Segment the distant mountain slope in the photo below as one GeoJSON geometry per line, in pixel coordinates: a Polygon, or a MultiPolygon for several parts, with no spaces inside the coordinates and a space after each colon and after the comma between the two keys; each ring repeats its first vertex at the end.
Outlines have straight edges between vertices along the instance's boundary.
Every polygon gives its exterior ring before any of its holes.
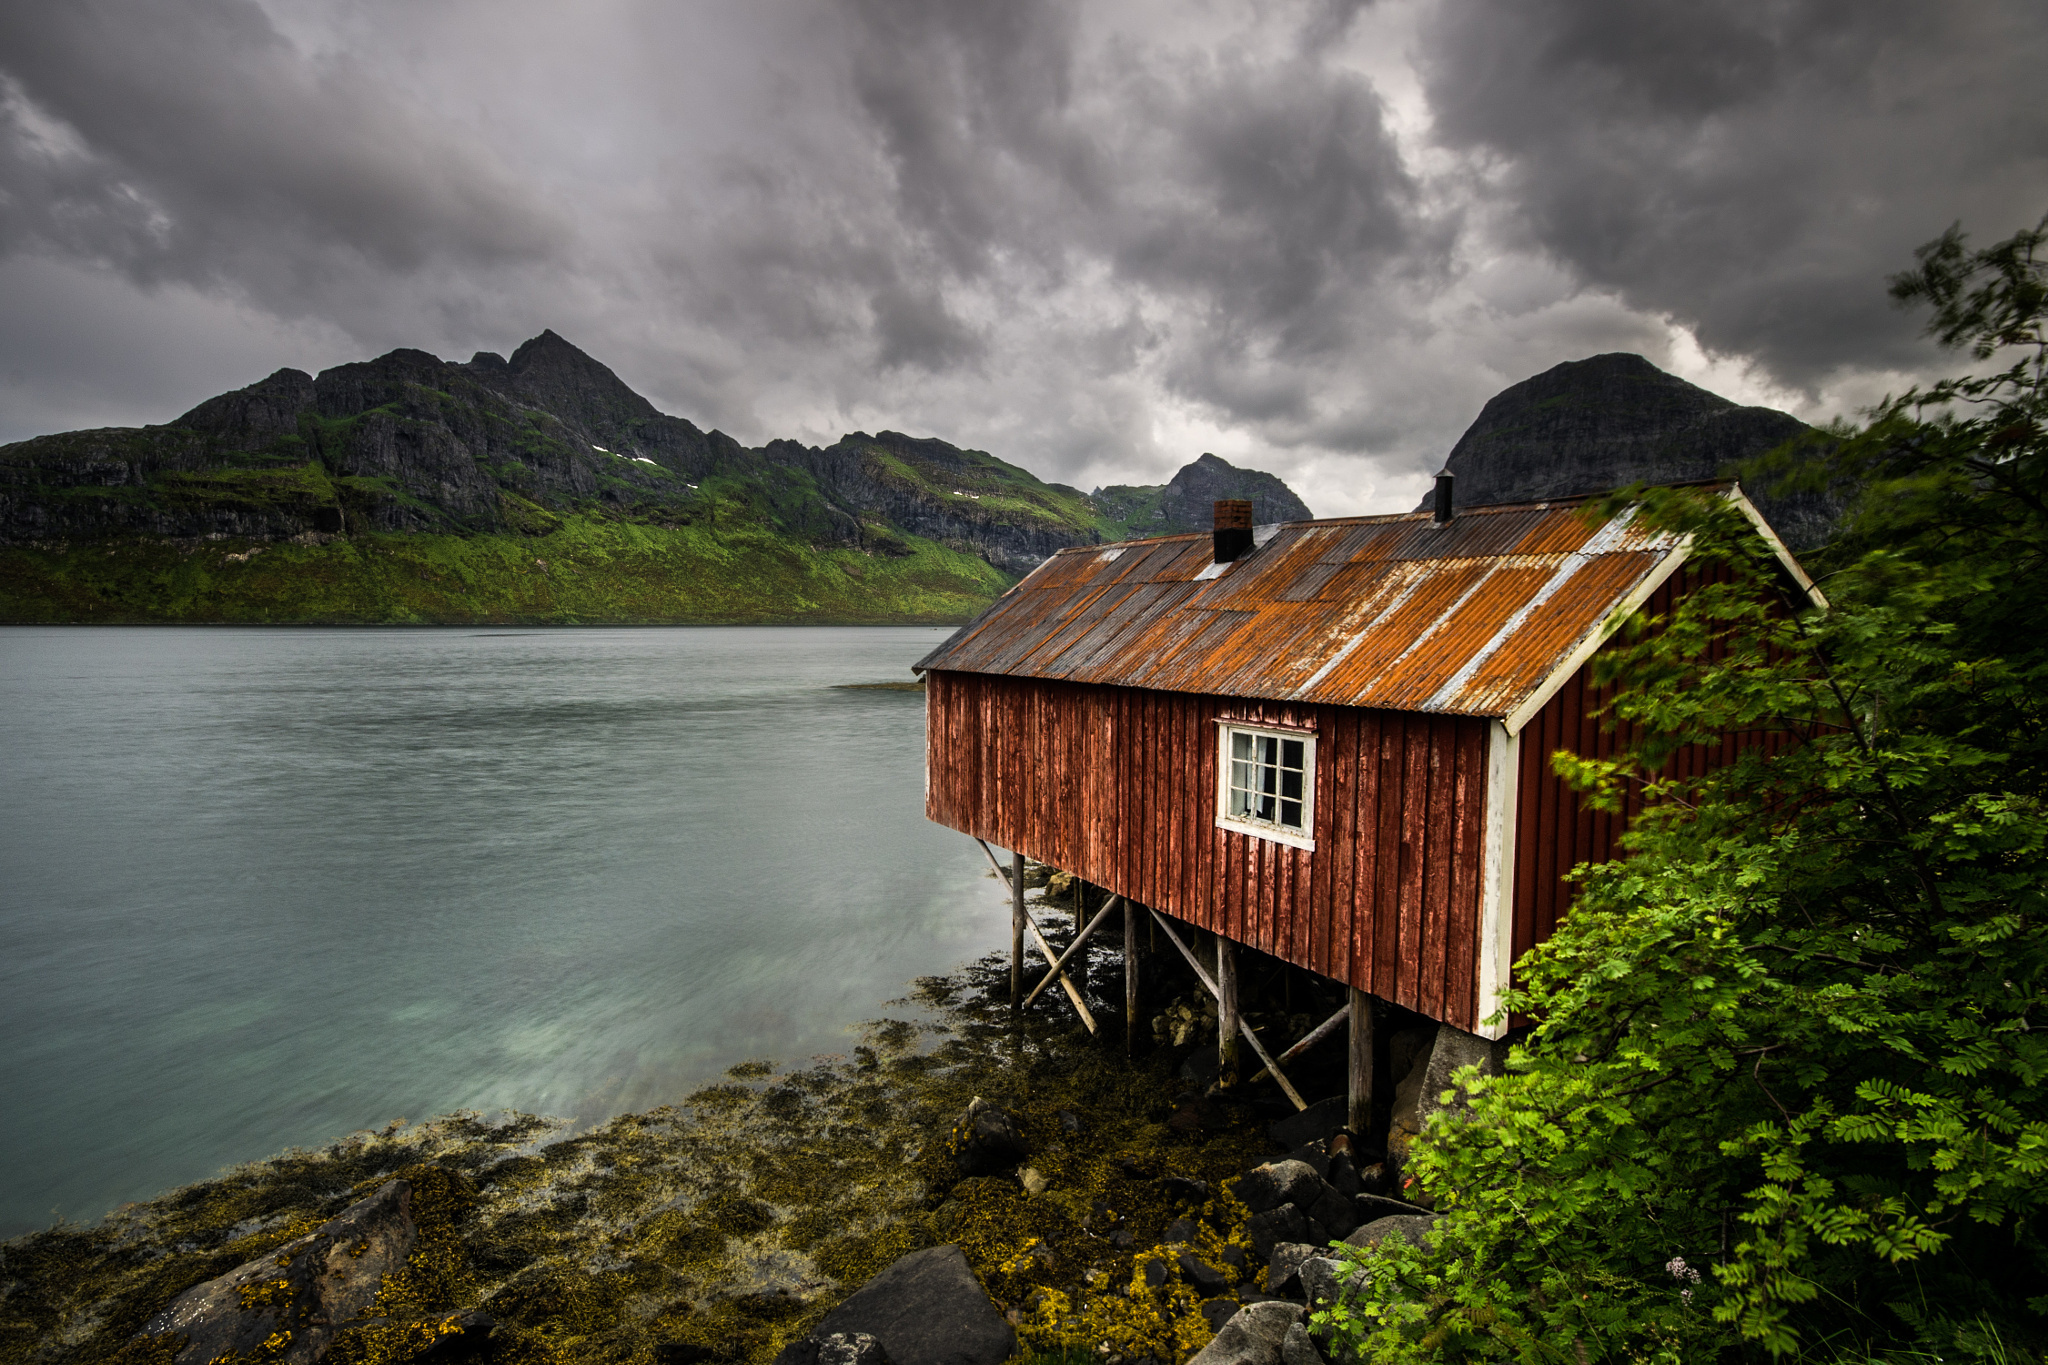
{"type": "MultiPolygon", "coordinates": [[[[1602,491],[1635,483],[1677,483],[1715,478],[1811,429],[1794,417],[1769,408],[1741,406],[1665,372],[1637,354],[1611,353],[1559,365],[1504,390],[1488,401],[1450,453],[1445,466],[1456,476],[1455,497],[1460,507],[1533,500],[1602,491]]],[[[1824,541],[1840,508],[1828,498],[1813,494],[1776,495],[1764,488],[1745,486],[1745,490],[1788,545],[1804,549],[1824,541]]]]}
{"type": "Polygon", "coordinates": [[[1213,454],[1205,453],[1182,469],[1164,486],[1111,486],[1097,489],[1092,497],[1104,519],[1114,524],[1120,535],[1138,537],[1210,530],[1213,517],[1213,501],[1224,499],[1249,499],[1254,503],[1254,524],[1311,519],[1309,508],[1277,477],[1267,472],[1237,468],[1213,454]]]}
{"type": "Polygon", "coordinates": [[[1086,496],[984,453],[891,432],[851,434],[823,450],[783,440],[757,450],[657,410],[606,367],[549,330],[504,357],[484,352],[461,364],[411,349],[309,375],[287,368],[159,426],[72,432],[0,446],[0,620],[118,620],[963,620],[1054,550],[1122,535],[1125,527],[1086,496]]]}

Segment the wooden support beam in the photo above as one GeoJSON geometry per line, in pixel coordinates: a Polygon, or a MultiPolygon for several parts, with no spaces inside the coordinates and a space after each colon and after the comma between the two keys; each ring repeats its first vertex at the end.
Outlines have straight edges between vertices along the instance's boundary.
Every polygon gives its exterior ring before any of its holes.
{"type": "Polygon", "coordinates": [[[1350,1016],[1347,1127],[1354,1137],[1362,1140],[1368,1132],[1372,1114],[1374,1077],[1372,996],[1352,986],[1349,990],[1348,1008],[1350,1016]]]}
{"type": "MultiPolygon", "coordinates": [[[[1060,975],[1058,980],[1089,1032],[1094,1035],[1098,1030],[1098,1025],[1080,993],[1066,976],[1060,975]]],[[[1025,924],[1049,964],[1057,957],[1050,944],[1028,911],[1022,909],[1021,897],[1017,903],[1019,913],[1023,914],[1025,924]]]]}
{"type": "MultiPolygon", "coordinates": [[[[1266,1070],[1299,1111],[1310,1107],[1288,1080],[1249,1027],[1239,1018],[1238,1030],[1265,1065],[1266,1070]]],[[[1218,995],[1218,988],[1196,956],[1178,936],[1157,910],[1151,910],[1152,919],[1180,952],[1205,988],[1213,995],[1218,995]]]]}
{"type": "Polygon", "coordinates": [[[1242,1077],[1237,1058],[1240,1052],[1238,1034],[1240,1022],[1238,980],[1234,944],[1228,937],[1218,934],[1215,940],[1216,981],[1219,1012],[1218,1043],[1219,1083],[1225,1088],[1233,1088],[1242,1077]]]}
{"type": "Polygon", "coordinates": [[[1066,951],[1058,956],[1046,978],[1036,985],[1022,1002],[1026,1008],[1052,983],[1055,977],[1061,977],[1070,961],[1083,947],[1087,940],[1115,908],[1119,898],[1113,896],[1077,935],[1066,951]]]}
{"type": "Polygon", "coordinates": [[[1137,1049],[1140,988],[1137,923],[1137,907],[1126,899],[1124,903],[1123,943],[1125,986],[1126,1048],[1127,1056],[1134,1056],[1137,1049]]]}
{"type": "MultiPolygon", "coordinates": [[[[1348,1002],[1312,1031],[1279,1055],[1277,1060],[1282,1063],[1290,1061],[1303,1053],[1326,1037],[1349,1018],[1350,1006],[1348,1002]]],[[[1249,1082],[1256,1082],[1268,1074],[1262,1070],[1251,1077],[1249,1082]]]]}

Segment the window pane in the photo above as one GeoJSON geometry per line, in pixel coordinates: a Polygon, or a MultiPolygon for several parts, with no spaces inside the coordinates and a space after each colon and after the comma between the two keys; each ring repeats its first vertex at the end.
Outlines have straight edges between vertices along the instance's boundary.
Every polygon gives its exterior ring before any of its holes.
{"type": "Polygon", "coordinates": [[[1229,728],[1227,785],[1224,797],[1224,817],[1263,823],[1295,831],[1305,830],[1309,773],[1307,741],[1229,728]]]}

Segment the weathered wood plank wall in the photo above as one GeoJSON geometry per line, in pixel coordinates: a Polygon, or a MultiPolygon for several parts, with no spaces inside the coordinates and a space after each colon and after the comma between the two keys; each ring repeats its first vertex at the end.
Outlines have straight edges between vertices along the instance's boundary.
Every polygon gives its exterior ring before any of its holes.
{"type": "MultiPolygon", "coordinates": [[[[928,675],[928,816],[939,822],[1076,873],[1119,894],[1331,978],[1468,1030],[1475,1029],[1488,719],[1275,702],[934,669],[928,675]],[[1215,827],[1219,722],[1221,718],[1314,732],[1317,742],[1313,852],[1215,827]]],[[[1519,734],[1512,899],[1514,957],[1550,936],[1573,901],[1572,866],[1611,859],[1638,800],[1616,815],[1593,810],[1552,770],[1551,755],[1561,749],[1601,759],[1638,736],[1600,718],[1614,688],[1594,686],[1591,661],[1577,670],[1519,734]]],[[[1724,765],[1752,746],[1775,749],[1795,741],[1788,732],[1751,731],[1678,751],[1664,773],[1687,777],[1724,765]]],[[[1652,617],[1668,616],[1680,596],[1727,574],[1685,568],[1645,604],[1652,617]]]]}
{"type": "Polygon", "coordinates": [[[1488,723],[1480,719],[1261,702],[935,670],[928,675],[928,815],[934,820],[1031,856],[1188,922],[1460,1027],[1475,1028],[1479,885],[1488,723]],[[1215,827],[1219,721],[1224,718],[1315,732],[1318,743],[1313,852],[1215,827]]]}

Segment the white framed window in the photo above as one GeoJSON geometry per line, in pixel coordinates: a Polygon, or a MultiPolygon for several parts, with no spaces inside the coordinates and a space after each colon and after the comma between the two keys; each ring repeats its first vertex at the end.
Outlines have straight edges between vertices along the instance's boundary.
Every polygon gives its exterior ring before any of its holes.
{"type": "Polygon", "coordinates": [[[1225,722],[1219,724],[1218,826],[1313,851],[1315,765],[1316,738],[1310,733],[1225,722]]]}

